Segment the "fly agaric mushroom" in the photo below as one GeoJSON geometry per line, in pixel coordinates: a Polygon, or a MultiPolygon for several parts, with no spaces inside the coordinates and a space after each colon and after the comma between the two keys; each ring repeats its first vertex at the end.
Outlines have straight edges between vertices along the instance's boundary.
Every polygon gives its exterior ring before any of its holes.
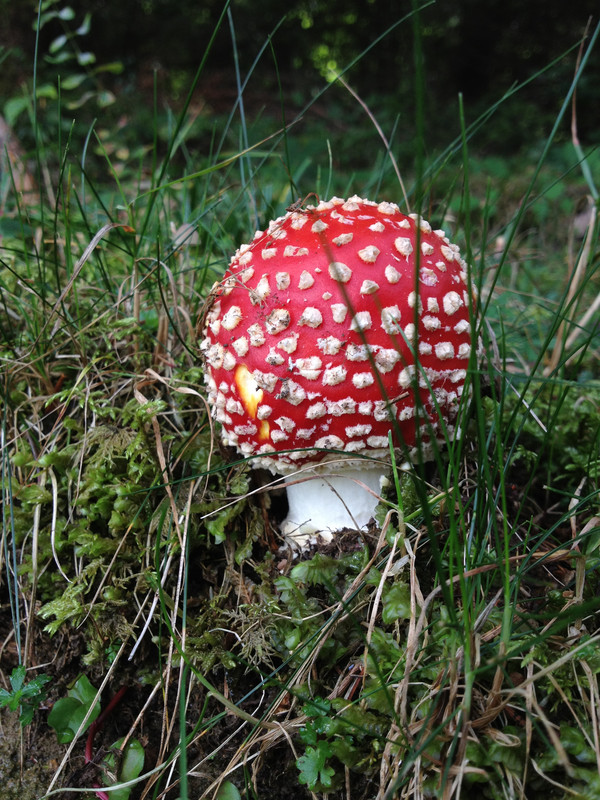
{"type": "Polygon", "coordinates": [[[475,300],[458,247],[416,215],[405,216],[394,203],[374,203],[355,196],[347,200],[337,198],[301,209],[294,208],[237,250],[222,281],[213,287],[210,306],[202,322],[205,375],[213,416],[221,423],[223,441],[260,466],[286,477],[308,466],[309,480],[296,480],[287,487],[289,510],[281,531],[302,544],[315,532],[330,540],[334,531],[347,527],[362,528],[371,520],[389,461],[389,431],[395,446],[430,458],[435,447],[453,435],[471,351],[471,318],[475,300]]]}

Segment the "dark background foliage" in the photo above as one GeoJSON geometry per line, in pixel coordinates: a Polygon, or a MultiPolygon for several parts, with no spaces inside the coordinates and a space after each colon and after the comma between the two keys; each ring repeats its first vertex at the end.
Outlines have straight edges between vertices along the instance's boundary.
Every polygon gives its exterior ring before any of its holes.
{"type": "MultiPolygon", "coordinates": [[[[417,18],[411,17],[412,0],[298,0],[287,7],[278,0],[233,0],[230,7],[241,73],[245,77],[272,31],[272,48],[267,46],[248,84],[248,102],[261,106],[278,99],[276,62],[287,104],[322,85],[327,69],[341,70],[382,36],[381,40],[346,75],[351,85],[365,97],[383,96],[394,112],[411,118],[414,92],[414,40],[417,27],[421,41],[427,92],[426,101],[431,135],[435,139],[436,118],[445,136],[447,108],[456,108],[458,93],[462,93],[472,118],[500,98],[507,90],[545,69],[543,74],[521,92],[521,114],[509,123],[500,120],[494,143],[508,151],[537,136],[543,120],[557,113],[575,70],[577,47],[589,19],[597,22],[598,0],[581,0],[567,8],[557,0],[449,0],[422,3],[417,18]]],[[[89,0],[85,4],[74,0],[70,4],[78,14],[93,13],[89,45],[100,60],[121,60],[126,68],[117,80],[117,91],[153,91],[153,74],[159,75],[159,88],[175,104],[187,87],[186,77],[197,68],[223,9],[223,0],[127,0],[89,0]]],[[[32,23],[36,3],[0,0],[4,46],[20,57],[6,64],[0,88],[4,94],[30,72],[34,45],[32,23]]],[[[233,75],[233,36],[228,18],[219,29],[200,88],[212,106],[230,108],[236,90],[233,75]]],[[[593,65],[579,85],[579,127],[588,142],[600,132],[600,83],[593,65]]],[[[42,49],[58,32],[58,21],[43,28],[42,49]]],[[[595,54],[596,66],[600,66],[600,54],[595,54]]]]}

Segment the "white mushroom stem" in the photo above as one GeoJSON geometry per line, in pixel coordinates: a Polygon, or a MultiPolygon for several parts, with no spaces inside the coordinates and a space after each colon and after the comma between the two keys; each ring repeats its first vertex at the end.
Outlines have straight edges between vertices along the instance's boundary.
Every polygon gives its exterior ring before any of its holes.
{"type": "Polygon", "coordinates": [[[287,486],[288,514],[281,526],[282,533],[296,546],[305,547],[317,533],[326,541],[331,541],[336,531],[346,528],[355,529],[365,529],[375,512],[388,470],[384,468],[360,468],[339,464],[329,472],[311,470],[302,474],[296,482],[292,482],[287,486]]]}

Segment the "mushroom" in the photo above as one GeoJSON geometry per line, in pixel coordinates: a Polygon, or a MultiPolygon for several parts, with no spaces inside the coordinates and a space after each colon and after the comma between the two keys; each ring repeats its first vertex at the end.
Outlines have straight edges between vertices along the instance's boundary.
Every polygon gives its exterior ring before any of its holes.
{"type": "Polygon", "coordinates": [[[223,441],[260,466],[286,478],[289,509],[281,531],[301,545],[317,533],[329,541],[337,529],[365,527],[372,517],[390,463],[389,432],[394,445],[410,456],[432,457],[436,447],[457,433],[456,422],[472,347],[471,320],[475,300],[458,247],[417,215],[404,215],[394,203],[377,203],[354,196],[292,209],[237,250],[224,277],[211,291],[209,306],[201,324],[206,383],[213,416],[221,425],[223,441]]]}

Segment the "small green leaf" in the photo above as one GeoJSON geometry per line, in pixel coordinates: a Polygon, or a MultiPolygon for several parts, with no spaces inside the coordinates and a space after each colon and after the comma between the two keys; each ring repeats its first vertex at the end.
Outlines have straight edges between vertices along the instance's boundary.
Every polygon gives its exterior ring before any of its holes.
{"type": "Polygon", "coordinates": [[[87,51],[85,52],[81,52],[77,54],[77,62],[82,66],[87,66],[96,62],[96,57],[94,53],[87,51]]]}
{"type": "Polygon", "coordinates": [[[307,747],[305,755],[296,760],[296,764],[300,772],[300,783],[306,784],[311,791],[325,791],[332,786],[332,780],[334,773],[334,768],[326,766],[327,758],[332,755],[331,747],[327,741],[319,741],[316,747],[307,747]]]}
{"type": "Polygon", "coordinates": [[[62,49],[67,42],[68,38],[66,34],[61,34],[52,41],[49,46],[49,52],[53,54],[57,53],[58,51],[62,49]]]}
{"type": "MultiPolygon", "coordinates": [[[[104,785],[108,787],[113,786],[117,783],[125,783],[135,780],[142,772],[144,765],[145,755],[143,747],[137,739],[130,740],[125,747],[120,762],[120,766],[116,782],[109,777],[114,774],[116,766],[116,753],[120,748],[125,740],[122,738],[113,744],[111,751],[102,762],[104,769],[104,785]]],[[[110,792],[110,800],[128,800],[134,786],[127,786],[110,792]]]]}
{"type": "Polygon", "coordinates": [[[241,800],[241,796],[239,791],[235,785],[229,781],[225,781],[220,787],[218,791],[216,796],[216,800],[241,800]]]}
{"type": "MultiPolygon", "coordinates": [[[[67,743],[73,740],[96,696],[96,690],[85,675],[81,675],[68,693],[67,697],[60,698],[54,705],[48,717],[48,724],[55,729],[59,743],[67,743]]],[[[100,704],[98,700],[86,724],[86,729],[96,719],[100,712],[100,704]]]]}
{"type": "Polygon", "coordinates": [[[22,688],[25,682],[26,670],[25,666],[19,665],[18,667],[14,668],[12,673],[10,679],[11,686],[14,693],[19,692],[22,688]]]}
{"type": "Polygon", "coordinates": [[[80,26],[76,30],[76,34],[82,36],[86,35],[90,32],[91,24],[91,12],[86,12],[84,19],[80,26]]]}
{"type": "Polygon", "coordinates": [[[411,594],[410,587],[407,583],[401,582],[393,584],[383,595],[383,607],[382,616],[384,623],[389,624],[399,619],[410,619],[411,615],[411,594]]]}
{"type": "Polygon", "coordinates": [[[61,85],[62,89],[67,90],[72,90],[77,88],[85,81],[87,77],[85,74],[80,73],[69,76],[61,81],[61,85]]]}
{"type": "Polygon", "coordinates": [[[75,14],[74,10],[70,6],[66,6],[58,11],[58,16],[61,20],[65,21],[69,21],[75,18],[75,14]]]}

